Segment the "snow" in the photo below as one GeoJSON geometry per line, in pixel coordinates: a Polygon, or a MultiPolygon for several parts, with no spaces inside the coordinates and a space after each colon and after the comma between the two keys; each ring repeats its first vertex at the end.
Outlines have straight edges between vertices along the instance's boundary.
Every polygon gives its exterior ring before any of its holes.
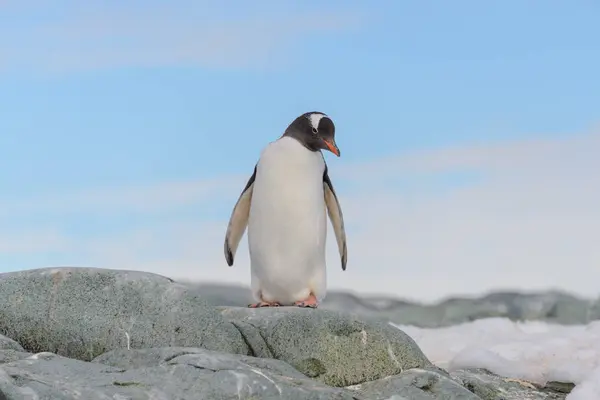
{"type": "Polygon", "coordinates": [[[600,400],[600,320],[586,325],[558,325],[539,321],[515,322],[505,318],[489,318],[447,327],[430,329],[389,323],[402,330],[414,339],[431,361],[435,364],[450,371],[463,368],[484,368],[500,376],[525,380],[544,385],[547,381],[573,382],[576,386],[566,399],[571,400],[600,400]]]}

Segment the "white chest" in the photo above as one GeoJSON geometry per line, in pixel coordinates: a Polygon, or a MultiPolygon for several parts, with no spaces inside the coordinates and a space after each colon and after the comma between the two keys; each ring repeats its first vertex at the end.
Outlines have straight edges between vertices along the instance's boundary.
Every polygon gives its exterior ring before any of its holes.
{"type": "Polygon", "coordinates": [[[322,177],[324,172],[325,164],[321,153],[309,151],[293,138],[284,137],[268,145],[262,152],[257,168],[257,173],[253,193],[253,203],[280,210],[283,212],[303,209],[308,210],[323,203],[323,188],[322,177]]]}
{"type": "Polygon", "coordinates": [[[261,155],[257,168],[250,210],[248,229],[249,248],[251,260],[253,289],[256,293],[260,290],[264,296],[276,298],[282,301],[295,301],[307,297],[311,292],[323,297],[325,289],[325,256],[326,226],[327,218],[324,200],[323,177],[325,165],[321,152],[310,152],[293,138],[282,138],[267,146],[261,155]]]}
{"type": "Polygon", "coordinates": [[[268,145],[263,152],[257,167],[250,210],[248,232],[252,250],[267,246],[272,252],[274,247],[287,254],[319,248],[325,240],[326,224],[326,215],[323,184],[322,178],[325,166],[322,155],[318,152],[310,152],[294,139],[285,137],[268,145]]]}

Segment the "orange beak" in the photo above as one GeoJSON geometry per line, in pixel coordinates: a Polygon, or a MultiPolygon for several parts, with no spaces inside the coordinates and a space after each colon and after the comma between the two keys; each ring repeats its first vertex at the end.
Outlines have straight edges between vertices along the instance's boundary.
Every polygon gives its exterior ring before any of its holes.
{"type": "Polygon", "coordinates": [[[340,152],[339,149],[333,140],[331,141],[330,141],[323,139],[323,140],[327,147],[329,151],[330,151],[334,154],[339,157],[340,156],[340,152]]]}

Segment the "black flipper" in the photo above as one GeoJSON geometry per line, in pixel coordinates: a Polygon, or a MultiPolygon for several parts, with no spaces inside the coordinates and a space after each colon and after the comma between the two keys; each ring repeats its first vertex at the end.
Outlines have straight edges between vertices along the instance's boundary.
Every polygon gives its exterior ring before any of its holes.
{"type": "Polygon", "coordinates": [[[323,176],[324,192],[325,203],[326,203],[328,214],[334,229],[341,261],[342,270],[346,271],[347,257],[347,246],[343,215],[339,202],[331,181],[328,175],[328,169],[326,163],[323,176]]]}
{"type": "Polygon", "coordinates": [[[232,266],[234,262],[234,257],[240,241],[246,229],[248,222],[250,207],[253,191],[253,186],[256,176],[257,167],[255,165],[254,170],[245,187],[241,193],[234,207],[229,221],[224,243],[224,252],[226,261],[229,266],[232,266]]]}

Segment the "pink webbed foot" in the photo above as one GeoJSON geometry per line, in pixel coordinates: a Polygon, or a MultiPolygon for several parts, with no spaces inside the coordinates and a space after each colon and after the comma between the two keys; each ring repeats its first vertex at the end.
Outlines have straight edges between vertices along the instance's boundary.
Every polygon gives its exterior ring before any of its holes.
{"type": "Polygon", "coordinates": [[[307,308],[315,308],[315,310],[318,306],[318,303],[316,297],[311,292],[311,294],[307,299],[298,301],[297,301],[293,304],[298,307],[307,308]]]}
{"type": "Polygon", "coordinates": [[[268,302],[260,301],[262,302],[253,303],[248,305],[248,308],[254,308],[273,307],[280,307],[281,305],[280,303],[274,302],[268,302]]]}

